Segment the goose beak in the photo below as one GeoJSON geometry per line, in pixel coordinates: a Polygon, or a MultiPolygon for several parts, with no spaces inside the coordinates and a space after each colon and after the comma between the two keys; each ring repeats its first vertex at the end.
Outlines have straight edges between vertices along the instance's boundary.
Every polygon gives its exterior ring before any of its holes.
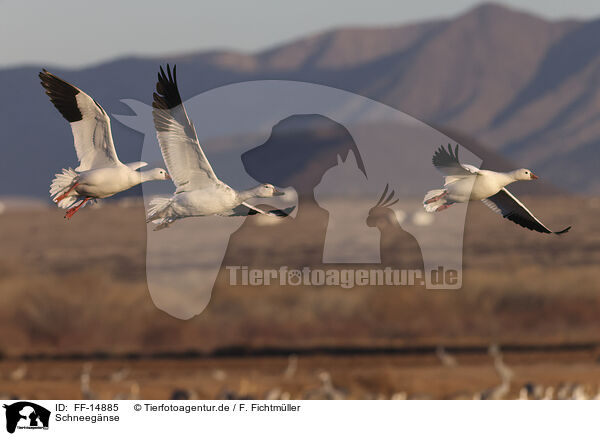
{"type": "Polygon", "coordinates": [[[285,192],[279,190],[275,190],[273,193],[273,196],[281,196],[285,195],[285,192]]]}
{"type": "Polygon", "coordinates": [[[171,176],[167,173],[165,175],[165,179],[167,180],[171,180],[171,176]]]}
{"type": "Polygon", "coordinates": [[[539,177],[532,173],[530,173],[531,180],[532,179],[538,179],[539,177]]]}

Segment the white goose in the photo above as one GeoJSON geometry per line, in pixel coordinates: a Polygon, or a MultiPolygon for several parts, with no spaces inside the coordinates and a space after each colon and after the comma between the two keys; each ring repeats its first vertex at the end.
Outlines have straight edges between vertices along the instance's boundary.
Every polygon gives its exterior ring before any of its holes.
{"type": "Polygon", "coordinates": [[[141,172],[136,170],[147,165],[144,161],[124,164],[118,159],[113,141],[109,117],[100,105],[83,91],[43,69],[39,76],[42,84],[55,107],[71,125],[79,166],[74,170],[70,168],[62,170],[51,183],[50,192],[52,199],[60,208],[67,209],[65,217],[70,218],[89,201],[109,197],[143,182],[154,180],[165,180],[170,178],[164,169],[158,168],[141,172]]]}
{"type": "Polygon", "coordinates": [[[458,144],[453,152],[449,144],[447,150],[442,146],[435,152],[432,161],[436,168],[446,175],[443,189],[438,189],[427,192],[424,199],[424,207],[427,212],[434,212],[443,210],[455,203],[464,203],[470,201],[480,200],[495,212],[523,227],[543,233],[549,233],[560,234],[565,233],[571,228],[570,226],[558,232],[553,232],[543,224],[515,197],[505,188],[508,184],[518,181],[532,180],[539,178],[527,169],[519,169],[508,172],[498,172],[479,169],[474,166],[460,163],[458,157],[458,144]]]}
{"type": "Polygon", "coordinates": [[[259,213],[274,216],[287,216],[291,208],[284,211],[276,210],[266,212],[245,202],[252,198],[266,198],[285,194],[270,184],[262,184],[249,190],[237,191],[218,179],[201,147],[193,124],[189,119],[179,93],[176,78],[176,66],[172,72],[168,64],[165,72],[161,66],[153,102],[153,118],[162,155],[176,188],[173,196],[156,198],[151,201],[147,220],[159,225],[153,230],[159,230],[169,226],[174,221],[188,217],[213,215],[230,216],[242,216],[259,213]]]}

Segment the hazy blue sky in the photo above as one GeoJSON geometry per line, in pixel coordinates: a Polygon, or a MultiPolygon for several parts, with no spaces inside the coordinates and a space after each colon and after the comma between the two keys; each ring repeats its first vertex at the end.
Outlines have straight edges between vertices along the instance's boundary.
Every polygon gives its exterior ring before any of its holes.
{"type": "MultiPolygon", "coordinates": [[[[220,48],[228,48],[252,52],[311,33],[339,26],[360,25],[397,24],[432,18],[455,16],[481,2],[475,0],[427,0],[415,1],[381,0],[300,0],[294,2],[279,0],[214,0],[204,1],[162,0],[137,0],[125,1],[107,0],[90,2],[79,0],[0,0],[0,67],[28,64],[56,65],[77,67],[125,55],[152,55],[220,48]]],[[[550,18],[576,17],[588,19],[600,15],[600,3],[596,0],[520,0],[497,1],[550,18]]]]}

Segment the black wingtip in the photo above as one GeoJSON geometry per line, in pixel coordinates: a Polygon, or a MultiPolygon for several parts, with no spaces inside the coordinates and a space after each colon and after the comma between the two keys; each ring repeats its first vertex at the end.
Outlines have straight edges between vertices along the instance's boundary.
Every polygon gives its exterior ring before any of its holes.
{"type": "Polygon", "coordinates": [[[559,235],[566,233],[570,230],[572,226],[568,226],[568,227],[562,230],[557,232],[553,232],[554,234],[559,235]]]}
{"type": "Polygon", "coordinates": [[[44,69],[38,75],[41,81],[41,84],[45,91],[56,108],[68,122],[72,123],[82,119],[82,114],[77,104],[76,97],[80,91],[73,85],[56,76],[44,69]]]}
{"type": "Polygon", "coordinates": [[[292,206],[285,209],[277,209],[269,211],[269,213],[282,218],[288,217],[292,213],[296,206],[292,206]]]}
{"type": "Polygon", "coordinates": [[[434,166],[438,166],[435,161],[442,156],[448,156],[452,160],[459,163],[458,154],[459,144],[457,143],[453,151],[452,143],[448,143],[447,148],[442,144],[434,153],[432,158],[432,162],[434,166]]]}
{"type": "Polygon", "coordinates": [[[44,68],[43,67],[41,72],[39,72],[38,76],[42,82],[42,83],[47,80],[47,78],[51,77],[53,75],[44,68]]]}
{"type": "MultiPolygon", "coordinates": [[[[296,206],[292,206],[285,209],[277,209],[269,210],[267,213],[272,216],[275,216],[283,218],[287,217],[292,213],[296,206]]],[[[259,211],[253,209],[249,209],[247,215],[256,215],[260,213],[259,211]]]]}
{"type": "Polygon", "coordinates": [[[162,65],[159,68],[158,77],[158,81],[156,85],[156,93],[153,94],[153,107],[159,109],[172,109],[182,104],[182,101],[178,89],[176,73],[176,65],[174,65],[172,70],[168,62],[165,69],[162,65]]]}
{"type": "Polygon", "coordinates": [[[292,206],[282,210],[280,211],[283,212],[284,215],[281,216],[286,217],[288,216],[294,211],[295,207],[296,206],[292,206]]]}

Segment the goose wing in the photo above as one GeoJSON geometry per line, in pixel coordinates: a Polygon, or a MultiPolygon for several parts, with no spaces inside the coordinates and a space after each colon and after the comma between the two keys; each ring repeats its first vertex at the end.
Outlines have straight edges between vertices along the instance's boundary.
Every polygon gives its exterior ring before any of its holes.
{"type": "Polygon", "coordinates": [[[261,214],[276,217],[287,217],[294,210],[295,206],[290,207],[282,210],[278,209],[271,210],[265,211],[257,207],[251,205],[245,202],[244,202],[227,213],[221,214],[224,216],[245,216],[250,215],[261,214]]]}
{"type": "Polygon", "coordinates": [[[562,234],[568,232],[571,226],[557,232],[553,232],[540,221],[515,197],[507,190],[505,188],[488,198],[481,201],[497,213],[519,225],[528,229],[543,233],[547,233],[562,234]]]}
{"type": "Polygon", "coordinates": [[[153,96],[153,119],[162,155],[167,166],[168,171],[177,187],[176,193],[205,188],[219,182],[199,143],[195,129],[187,114],[178,90],[176,75],[176,67],[171,70],[168,64],[165,72],[161,66],[155,92],[153,96]]]}
{"type": "Polygon", "coordinates": [[[433,165],[441,172],[447,176],[462,177],[478,174],[478,168],[471,165],[461,164],[458,157],[458,143],[453,151],[449,143],[447,149],[441,146],[435,152],[432,159],[433,165]]]}
{"type": "Polygon", "coordinates": [[[104,110],[95,100],[78,88],[43,69],[39,74],[41,83],[54,106],[71,125],[77,156],[80,164],[75,171],[85,171],[89,169],[116,166],[120,164],[114,145],[111,130],[110,119],[104,110]]]}
{"type": "Polygon", "coordinates": [[[147,162],[139,161],[135,162],[127,163],[126,166],[127,166],[132,170],[136,170],[143,167],[147,166],[148,164],[147,162]]]}

